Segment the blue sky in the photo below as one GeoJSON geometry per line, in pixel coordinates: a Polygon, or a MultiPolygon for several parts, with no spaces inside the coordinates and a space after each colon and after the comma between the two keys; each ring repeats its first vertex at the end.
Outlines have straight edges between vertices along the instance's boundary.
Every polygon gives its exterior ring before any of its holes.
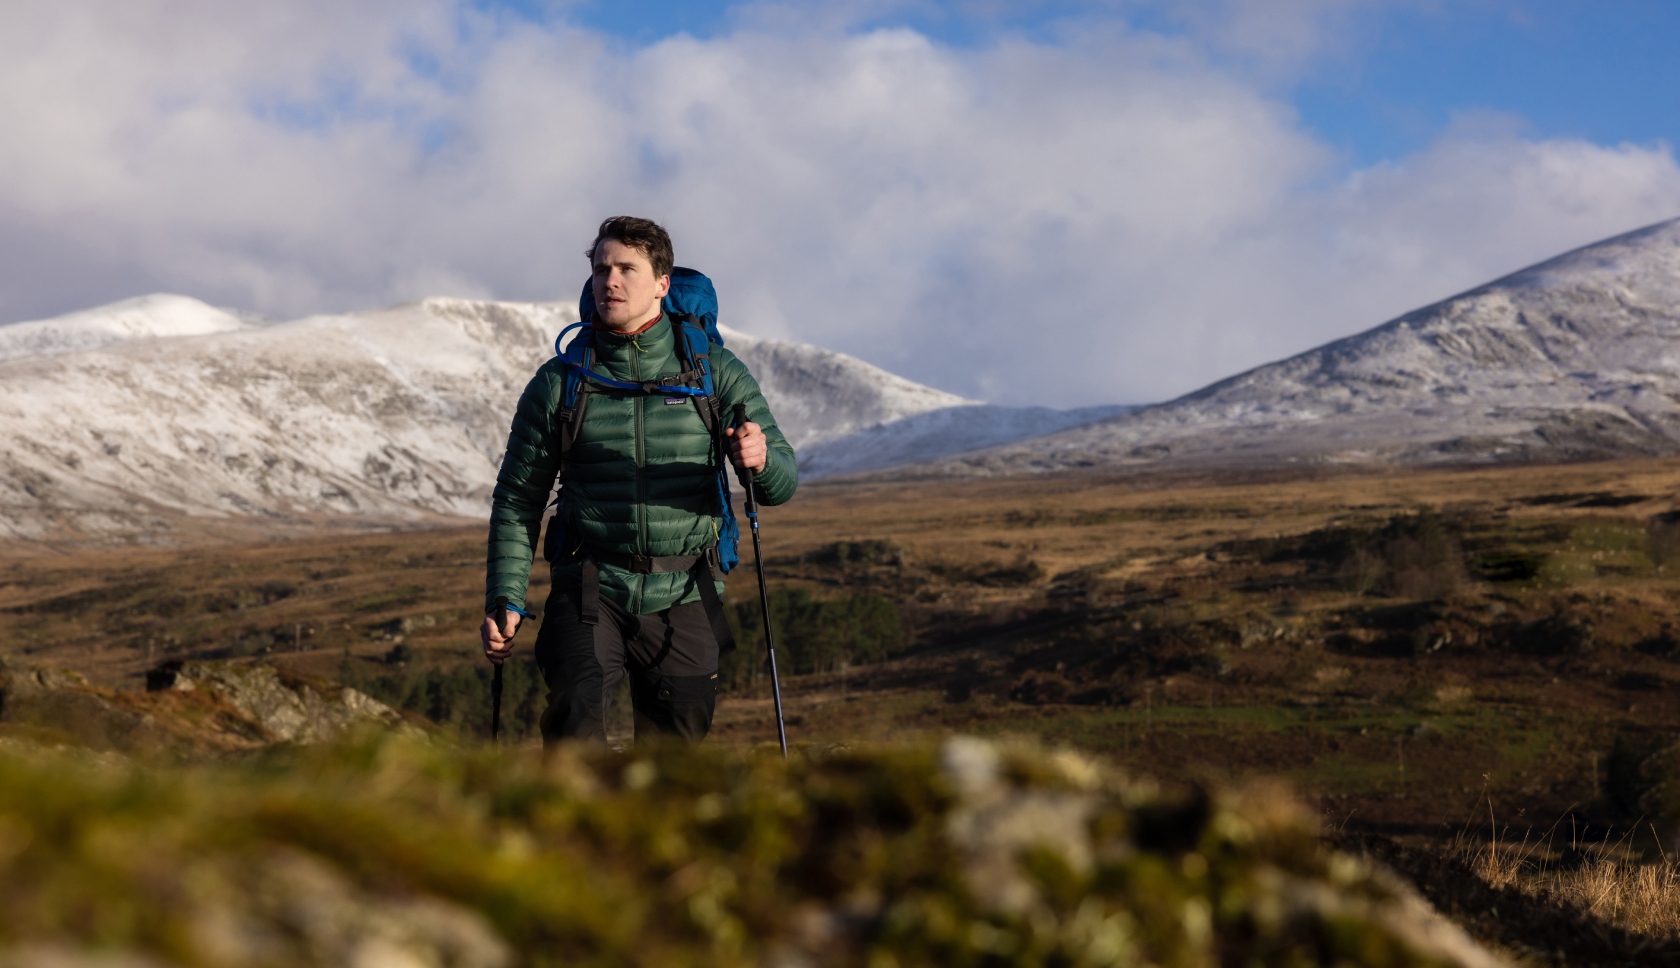
{"type": "Polygon", "coordinates": [[[1389,11],[1360,26],[1351,52],[1321,64],[1291,92],[1305,124],[1364,164],[1417,151],[1464,112],[1495,112],[1512,115],[1532,138],[1581,138],[1601,144],[1680,142],[1680,59],[1674,55],[1680,40],[1680,4],[1659,0],[1554,1],[1442,5],[1439,9],[1389,11]]]}
{"type": "MultiPolygon", "coordinates": [[[[1463,114],[1502,113],[1534,138],[1580,138],[1603,144],[1680,141],[1680,2],[1662,0],[1458,0],[1407,4],[1363,4],[1349,14],[1336,43],[1273,82],[1300,114],[1302,124],[1343,151],[1351,164],[1365,165],[1418,152],[1463,114]]],[[[1173,37],[1194,28],[1171,4],[1030,0],[1018,3],[906,3],[872,16],[860,11],[850,23],[853,31],[906,27],[959,49],[995,43],[1002,36],[1023,36],[1054,43],[1068,31],[1097,22],[1118,22],[1173,37]]],[[[537,22],[578,24],[630,45],[645,47],[679,33],[710,39],[752,22],[756,6],[701,0],[585,0],[574,5],[516,2],[499,5],[537,22]]],[[[1220,51],[1231,70],[1243,70],[1245,53],[1220,51]]]]}
{"type": "Polygon", "coordinates": [[[585,275],[579,254],[602,217],[629,212],[657,218],[673,231],[680,259],[717,279],[726,322],[743,330],[840,349],[917,381],[990,402],[1066,406],[1160,400],[1369,327],[1552,255],[1680,214],[1678,0],[860,0],[735,4],[560,0],[295,0],[282,4],[203,4],[193,0],[79,0],[75,3],[0,5],[0,324],[41,318],[149,292],[172,292],[282,318],[372,308],[436,294],[533,301],[572,298],[585,275]]]}

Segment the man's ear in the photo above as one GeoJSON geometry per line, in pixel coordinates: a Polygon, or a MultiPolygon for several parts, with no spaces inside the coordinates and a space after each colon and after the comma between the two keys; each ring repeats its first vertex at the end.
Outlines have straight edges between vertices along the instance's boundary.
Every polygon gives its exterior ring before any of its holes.
{"type": "Polygon", "coordinates": [[[662,275],[658,285],[657,292],[657,296],[662,299],[668,294],[670,283],[670,275],[662,275]]]}

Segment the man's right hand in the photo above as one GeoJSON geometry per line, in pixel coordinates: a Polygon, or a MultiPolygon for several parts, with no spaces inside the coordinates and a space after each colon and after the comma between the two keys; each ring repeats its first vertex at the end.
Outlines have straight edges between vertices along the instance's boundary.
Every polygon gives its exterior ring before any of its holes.
{"type": "Polygon", "coordinates": [[[506,617],[506,625],[502,628],[497,627],[495,613],[487,614],[484,618],[480,628],[481,639],[486,657],[493,663],[499,665],[511,656],[513,647],[512,641],[517,632],[521,619],[518,613],[509,610],[504,613],[506,617]]]}

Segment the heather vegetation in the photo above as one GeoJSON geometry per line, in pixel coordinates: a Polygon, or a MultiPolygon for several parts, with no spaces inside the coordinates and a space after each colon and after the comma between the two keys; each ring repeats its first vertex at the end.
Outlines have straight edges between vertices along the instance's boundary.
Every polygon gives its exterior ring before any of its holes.
{"type": "MultiPolygon", "coordinates": [[[[488,663],[465,661],[423,668],[412,659],[414,652],[401,644],[386,655],[387,671],[346,657],[337,680],[397,709],[407,710],[467,737],[489,737],[492,713],[490,691],[492,668],[488,663]]],[[[540,671],[530,657],[519,657],[505,663],[501,723],[506,736],[516,741],[540,736],[540,717],[545,705],[546,688],[540,671]]]]}
{"type": "MultiPolygon", "coordinates": [[[[896,601],[876,592],[864,591],[826,600],[814,597],[809,589],[798,587],[779,589],[769,596],[769,610],[780,670],[795,674],[839,671],[856,664],[878,662],[903,649],[907,640],[896,601]]],[[[720,679],[724,690],[749,690],[761,685],[766,676],[762,605],[749,599],[729,605],[728,614],[740,648],[726,659],[720,679]]]]}

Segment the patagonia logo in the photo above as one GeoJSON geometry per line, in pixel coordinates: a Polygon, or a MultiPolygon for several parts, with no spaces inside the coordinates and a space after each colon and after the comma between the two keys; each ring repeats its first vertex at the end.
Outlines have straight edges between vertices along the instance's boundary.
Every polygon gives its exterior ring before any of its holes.
{"type": "Polygon", "coordinates": [[[664,399],[664,405],[681,405],[685,403],[687,399],[686,397],[668,397],[664,399]]]}

